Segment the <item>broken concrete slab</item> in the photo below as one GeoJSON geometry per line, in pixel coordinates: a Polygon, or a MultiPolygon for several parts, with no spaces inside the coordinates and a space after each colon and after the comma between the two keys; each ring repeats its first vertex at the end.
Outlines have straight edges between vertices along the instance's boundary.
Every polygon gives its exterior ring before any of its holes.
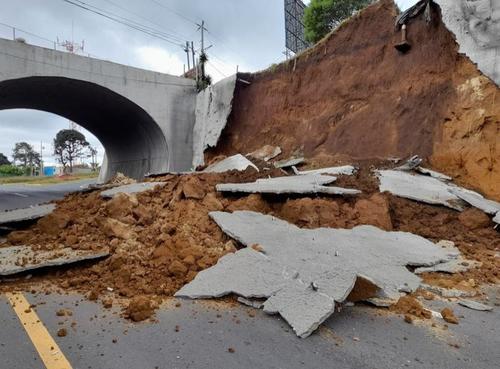
{"type": "Polygon", "coordinates": [[[464,201],[490,215],[495,215],[500,212],[500,203],[495,201],[486,199],[478,193],[473,191],[458,187],[451,187],[450,192],[464,201]]]}
{"type": "Polygon", "coordinates": [[[248,299],[243,297],[239,297],[238,296],[237,301],[244,305],[255,308],[256,309],[262,309],[264,304],[263,301],[254,299],[248,299]]]}
{"type": "Polygon", "coordinates": [[[261,148],[252,152],[246,155],[256,159],[265,161],[266,162],[276,157],[282,153],[281,147],[277,146],[266,145],[261,148]]]}
{"type": "Polygon", "coordinates": [[[466,300],[462,299],[458,301],[458,305],[459,304],[470,309],[480,311],[492,311],[493,307],[471,300],[466,300]]]}
{"type": "Polygon", "coordinates": [[[430,272],[439,272],[452,274],[467,271],[473,268],[481,267],[482,263],[474,260],[470,260],[463,258],[460,252],[456,247],[454,242],[445,240],[441,240],[436,245],[441,247],[447,251],[450,256],[454,256],[455,258],[447,262],[434,265],[435,266],[415,268],[414,273],[419,274],[430,272]]]}
{"type": "Polygon", "coordinates": [[[386,232],[372,226],[359,226],[350,230],[325,228],[313,229],[302,229],[274,217],[250,211],[238,211],[233,213],[213,212],[209,214],[224,232],[246,246],[260,245],[258,248],[249,247],[222,257],[216,265],[199,273],[194,280],[177,292],[176,297],[204,298],[219,297],[233,293],[246,298],[267,298],[264,304],[264,312],[281,314],[294,329],[298,336],[307,338],[335,309],[335,304],[344,301],[354,287],[357,278],[361,277],[379,287],[375,297],[397,300],[402,292],[414,292],[420,285],[420,278],[408,270],[406,266],[430,266],[454,259],[448,251],[419,236],[402,232],[386,232]]]}
{"type": "Polygon", "coordinates": [[[452,178],[444,174],[425,168],[421,167],[420,164],[424,161],[417,154],[409,159],[402,165],[393,169],[393,170],[404,171],[415,171],[432,177],[438,179],[445,181],[451,181],[452,178]]]}
{"type": "Polygon", "coordinates": [[[477,293],[473,291],[467,291],[455,289],[448,289],[441,287],[437,286],[433,286],[425,284],[421,284],[421,288],[425,290],[439,295],[446,298],[453,298],[470,297],[474,297],[477,293]]]}
{"type": "Polygon", "coordinates": [[[36,250],[35,252],[31,246],[12,246],[10,247],[0,248],[0,276],[7,276],[47,267],[58,266],[75,263],[88,260],[94,260],[103,258],[109,256],[109,250],[106,249],[98,252],[94,251],[80,250],[74,250],[70,248],[66,248],[57,250],[36,250]]]}
{"type": "Polygon", "coordinates": [[[325,186],[335,181],[337,177],[312,174],[311,175],[289,176],[264,179],[259,179],[251,183],[234,183],[220,184],[216,185],[216,190],[222,192],[264,193],[271,194],[315,194],[320,193],[334,195],[353,195],[360,194],[361,191],[354,189],[349,189],[325,186]]]}
{"type": "Polygon", "coordinates": [[[39,219],[51,213],[55,210],[56,206],[55,204],[48,204],[44,205],[40,205],[34,206],[27,208],[8,211],[0,212],[0,224],[9,224],[26,221],[39,219]]]}
{"type": "Polygon", "coordinates": [[[303,157],[298,157],[296,158],[291,158],[279,161],[274,162],[274,166],[277,168],[286,168],[293,167],[297,165],[301,164],[305,162],[305,158],[303,157]]]}
{"type": "Polygon", "coordinates": [[[249,160],[244,156],[240,154],[237,154],[232,156],[218,162],[207,167],[203,172],[208,173],[221,173],[233,170],[243,171],[250,167],[254,168],[258,173],[259,171],[258,167],[249,160]]]}
{"type": "Polygon", "coordinates": [[[335,175],[351,175],[355,174],[357,170],[354,166],[346,165],[347,166],[331,167],[323,168],[312,170],[304,171],[300,171],[294,166],[292,166],[293,172],[294,170],[295,175],[316,175],[320,174],[335,175]]]}
{"type": "Polygon", "coordinates": [[[222,80],[213,85],[208,87],[199,93],[196,100],[195,121],[193,129],[193,136],[192,140],[193,150],[192,169],[204,164],[204,151],[210,147],[215,147],[225,126],[232,109],[235,88],[237,79],[237,75],[233,75],[222,80]]]}
{"type": "Polygon", "coordinates": [[[144,182],[142,183],[138,183],[130,184],[112,188],[108,190],[101,192],[100,196],[104,198],[111,198],[120,193],[131,194],[139,193],[151,190],[157,186],[162,186],[166,184],[163,182],[144,182]]]}
{"type": "Polygon", "coordinates": [[[398,167],[394,168],[394,170],[405,171],[410,171],[415,169],[419,167],[423,160],[417,154],[409,159],[402,165],[398,167]]]}
{"type": "Polygon", "coordinates": [[[429,267],[423,267],[415,269],[415,274],[420,274],[430,272],[439,272],[452,274],[457,273],[464,272],[474,268],[481,267],[482,263],[477,261],[464,259],[460,257],[460,258],[436,265],[429,267]]]}
{"type": "Polygon", "coordinates": [[[376,174],[380,181],[379,188],[380,192],[386,191],[398,196],[431,204],[443,205],[456,210],[463,211],[465,205],[462,200],[449,191],[453,187],[437,179],[432,177],[396,170],[377,170],[376,174]]]}
{"type": "Polygon", "coordinates": [[[492,221],[498,224],[500,224],[500,212],[498,213],[497,214],[492,220],[494,220],[492,221]]]}
{"type": "Polygon", "coordinates": [[[445,181],[450,181],[453,179],[452,178],[444,174],[428,169],[418,166],[415,170],[422,174],[425,174],[437,179],[439,179],[445,181]]]}

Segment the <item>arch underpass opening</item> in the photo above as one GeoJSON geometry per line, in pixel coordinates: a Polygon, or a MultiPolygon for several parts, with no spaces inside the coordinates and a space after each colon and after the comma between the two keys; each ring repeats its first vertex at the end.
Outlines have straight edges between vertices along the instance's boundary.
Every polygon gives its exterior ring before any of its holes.
{"type": "Polygon", "coordinates": [[[89,82],[74,79],[59,77],[28,77],[0,82],[0,110],[9,109],[33,109],[53,113],[71,120],[83,127],[95,135],[105,148],[107,163],[103,167],[102,179],[107,180],[119,171],[132,178],[140,178],[148,173],[163,172],[167,170],[169,162],[168,147],[163,133],[159,126],[145,110],[130,100],[105,87],[89,82]]]}

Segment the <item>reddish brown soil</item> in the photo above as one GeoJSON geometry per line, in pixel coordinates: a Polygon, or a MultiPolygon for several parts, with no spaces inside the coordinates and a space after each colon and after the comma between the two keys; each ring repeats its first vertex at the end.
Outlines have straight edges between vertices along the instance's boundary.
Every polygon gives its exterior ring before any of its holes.
{"type": "MultiPolygon", "coordinates": [[[[367,164],[353,177],[339,177],[339,186],[363,188],[364,194],[349,198],[321,196],[310,198],[299,198],[282,196],[238,195],[225,196],[214,191],[216,183],[250,181],[260,177],[283,175],[279,170],[255,172],[252,168],[242,173],[210,174],[178,176],[170,175],[158,179],[167,182],[166,186],[136,196],[120,195],[111,200],[102,200],[97,192],[71,195],[60,201],[54,213],[40,220],[38,224],[25,231],[12,232],[3,246],[14,244],[26,244],[41,249],[58,249],[67,245],[73,248],[99,250],[109,246],[112,256],[100,262],[38,272],[31,279],[0,283],[0,291],[19,289],[47,289],[54,284],[62,289],[84,292],[90,300],[99,300],[106,308],[113,305],[110,295],[125,299],[125,315],[136,321],[148,318],[164,297],[171,296],[182,286],[193,279],[198,272],[215,264],[220,257],[237,249],[238,245],[222,233],[218,226],[207,217],[210,211],[252,210],[274,215],[304,228],[331,227],[350,228],[362,224],[371,224],[387,230],[398,230],[412,232],[436,241],[445,239],[454,241],[465,256],[483,262],[483,267],[450,276],[436,273],[424,275],[425,282],[449,288],[475,289],[484,283],[497,283],[499,278],[500,260],[493,255],[500,250],[500,240],[490,221],[472,222],[459,213],[442,207],[432,206],[377,193],[376,180],[371,174],[371,165],[367,164]]],[[[373,285],[360,279],[348,300],[357,301],[372,296],[376,290],[373,285]]]]}
{"type": "Polygon", "coordinates": [[[240,78],[250,81],[252,85],[238,84],[231,116],[217,147],[206,155],[208,159],[221,154],[247,153],[260,148],[265,144],[278,145],[284,150],[280,158],[285,158],[297,149],[302,150],[313,166],[375,158],[404,157],[417,154],[429,160],[433,167],[452,176],[460,182],[500,201],[500,90],[479,72],[469,59],[457,53],[457,46],[452,34],[442,24],[438,7],[434,8],[432,24],[427,24],[422,15],[407,26],[412,50],[403,56],[392,47],[401,38],[394,28],[396,10],[392,0],[381,0],[351,19],[312,49],[285,63],[256,74],[242,74],[240,78]]]}
{"type": "Polygon", "coordinates": [[[415,298],[411,296],[403,296],[399,300],[395,305],[391,306],[390,310],[396,313],[400,314],[404,314],[405,320],[410,324],[414,318],[421,319],[431,319],[432,315],[431,311],[425,309],[419,301],[415,298]]]}

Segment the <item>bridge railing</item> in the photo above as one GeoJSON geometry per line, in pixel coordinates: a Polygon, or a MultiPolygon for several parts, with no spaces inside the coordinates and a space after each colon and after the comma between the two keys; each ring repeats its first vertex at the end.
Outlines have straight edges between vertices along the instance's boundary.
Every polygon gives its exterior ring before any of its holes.
{"type": "Polygon", "coordinates": [[[52,48],[57,51],[57,42],[30,32],[13,26],[8,24],[2,23],[0,21],[0,38],[10,39],[16,41],[25,42],[32,45],[45,47],[52,48]]]}

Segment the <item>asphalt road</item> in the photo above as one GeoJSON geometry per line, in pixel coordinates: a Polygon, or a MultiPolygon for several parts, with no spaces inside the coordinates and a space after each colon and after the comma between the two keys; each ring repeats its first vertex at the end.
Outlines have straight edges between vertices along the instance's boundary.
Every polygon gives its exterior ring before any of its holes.
{"type": "Polygon", "coordinates": [[[0,185],[0,211],[10,210],[29,207],[30,206],[45,203],[52,200],[63,198],[65,194],[81,189],[83,187],[96,182],[95,178],[91,180],[86,180],[76,181],[58,184],[46,185],[36,185],[16,184],[0,185]]]}
{"type": "MultiPolygon", "coordinates": [[[[274,369],[283,368],[388,369],[395,368],[484,369],[497,368],[500,361],[500,314],[498,308],[491,312],[473,311],[449,302],[432,302],[435,309],[450,305],[460,317],[460,325],[449,325],[448,329],[432,328],[430,322],[416,325],[405,323],[402,318],[365,305],[347,308],[328,319],[322,328],[307,339],[298,339],[285,322],[277,316],[269,316],[260,311],[253,317],[248,314],[250,308],[227,303],[181,300],[182,305],[176,308],[173,300],[167,303],[157,312],[155,322],[131,323],[122,319],[118,308],[106,309],[77,295],[52,294],[25,294],[30,303],[35,304],[36,312],[73,368],[139,369],[212,368],[274,369]],[[57,317],[56,311],[64,307],[72,311],[71,317],[57,317]],[[56,332],[63,327],[69,331],[66,337],[57,337],[56,332]]],[[[0,295],[0,367],[12,369],[40,369],[44,366],[10,305],[0,295]]],[[[439,328],[445,321],[437,320],[439,328]]]]}

